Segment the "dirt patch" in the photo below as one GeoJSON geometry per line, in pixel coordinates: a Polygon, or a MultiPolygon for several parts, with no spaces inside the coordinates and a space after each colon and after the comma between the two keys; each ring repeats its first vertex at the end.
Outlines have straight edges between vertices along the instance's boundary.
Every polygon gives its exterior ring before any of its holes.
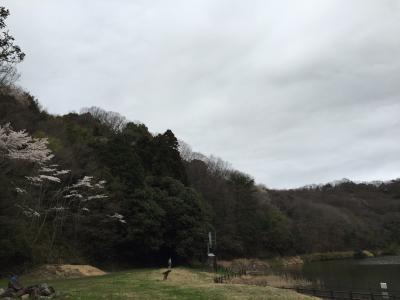
{"type": "Polygon", "coordinates": [[[64,264],[62,265],[44,265],[32,271],[31,273],[27,274],[30,277],[37,277],[46,279],[63,278],[75,278],[91,276],[101,276],[107,273],[95,267],[88,265],[72,265],[64,264]]]}

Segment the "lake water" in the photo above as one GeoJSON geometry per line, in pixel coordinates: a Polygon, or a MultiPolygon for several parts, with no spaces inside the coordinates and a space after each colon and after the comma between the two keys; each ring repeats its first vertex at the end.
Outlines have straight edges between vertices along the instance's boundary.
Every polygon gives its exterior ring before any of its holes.
{"type": "Polygon", "coordinates": [[[400,256],[386,256],[384,257],[370,258],[358,260],[354,259],[339,260],[316,262],[307,263],[294,267],[274,270],[275,273],[290,275],[291,277],[306,279],[314,283],[316,287],[324,289],[335,290],[371,291],[376,291],[380,289],[380,282],[386,282],[390,290],[400,292],[400,256]]]}

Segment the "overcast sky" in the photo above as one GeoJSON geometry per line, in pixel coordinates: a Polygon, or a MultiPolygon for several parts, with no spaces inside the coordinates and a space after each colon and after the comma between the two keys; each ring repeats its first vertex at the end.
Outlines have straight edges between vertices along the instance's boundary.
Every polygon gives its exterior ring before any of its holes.
{"type": "Polygon", "coordinates": [[[62,114],[90,106],[97,106],[121,113],[131,120],[143,121],[153,133],[172,129],[176,136],[190,144],[195,151],[218,156],[228,161],[236,168],[252,175],[258,182],[274,188],[288,188],[346,178],[357,180],[390,179],[400,177],[400,0],[298,0],[284,1],[184,0],[180,1],[150,0],[3,0],[2,4],[12,11],[7,26],[27,55],[25,60],[19,67],[22,76],[19,84],[35,95],[50,113],[62,114]]]}

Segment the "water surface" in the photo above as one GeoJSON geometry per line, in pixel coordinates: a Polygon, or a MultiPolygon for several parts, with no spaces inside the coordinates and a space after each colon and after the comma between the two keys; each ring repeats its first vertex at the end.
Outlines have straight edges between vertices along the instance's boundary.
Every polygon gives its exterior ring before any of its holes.
{"type": "Polygon", "coordinates": [[[307,263],[306,264],[288,268],[274,269],[276,273],[289,275],[296,278],[306,279],[314,283],[315,287],[332,290],[375,291],[380,289],[380,282],[386,282],[390,290],[396,291],[400,291],[400,256],[386,256],[384,257],[370,258],[358,260],[354,259],[337,260],[307,263]]]}

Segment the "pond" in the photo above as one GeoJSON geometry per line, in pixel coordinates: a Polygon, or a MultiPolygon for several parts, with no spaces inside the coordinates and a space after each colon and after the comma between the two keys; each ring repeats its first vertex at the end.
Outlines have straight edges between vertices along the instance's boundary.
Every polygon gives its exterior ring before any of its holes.
{"type": "Polygon", "coordinates": [[[400,292],[400,256],[386,256],[382,257],[370,258],[360,260],[354,259],[338,260],[315,262],[307,263],[293,267],[275,269],[274,272],[280,275],[287,275],[296,278],[305,279],[314,283],[315,287],[323,289],[336,290],[371,291],[376,291],[380,289],[380,282],[386,282],[389,290],[400,292]]]}

